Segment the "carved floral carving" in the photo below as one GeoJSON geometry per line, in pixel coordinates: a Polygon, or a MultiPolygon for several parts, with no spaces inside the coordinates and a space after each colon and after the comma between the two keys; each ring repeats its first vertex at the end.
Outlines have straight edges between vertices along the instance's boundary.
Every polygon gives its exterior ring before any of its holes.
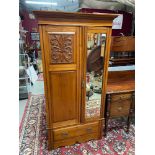
{"type": "Polygon", "coordinates": [[[51,52],[51,63],[72,63],[73,61],[73,41],[74,37],[73,34],[51,34],[50,36],[51,52]]]}

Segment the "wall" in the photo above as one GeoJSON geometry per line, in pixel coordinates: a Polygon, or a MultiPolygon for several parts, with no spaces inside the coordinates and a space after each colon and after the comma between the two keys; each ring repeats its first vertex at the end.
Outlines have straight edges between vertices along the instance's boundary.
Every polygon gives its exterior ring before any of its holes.
{"type": "Polygon", "coordinates": [[[22,24],[24,28],[24,29],[28,31],[27,36],[27,44],[31,45],[35,42],[31,40],[31,32],[38,32],[38,24],[36,19],[30,19],[29,14],[27,11],[25,11],[22,13],[24,21],[23,19],[22,24]]]}
{"type": "Polygon", "coordinates": [[[116,29],[112,30],[112,36],[118,36],[122,35],[119,33],[122,33],[126,36],[133,35],[131,34],[132,32],[132,23],[133,15],[134,14],[123,11],[118,11],[120,10],[116,11],[109,10],[97,9],[83,8],[79,10],[81,11],[79,12],[94,13],[92,12],[106,13],[110,13],[123,14],[123,20],[122,29],[116,29]]]}

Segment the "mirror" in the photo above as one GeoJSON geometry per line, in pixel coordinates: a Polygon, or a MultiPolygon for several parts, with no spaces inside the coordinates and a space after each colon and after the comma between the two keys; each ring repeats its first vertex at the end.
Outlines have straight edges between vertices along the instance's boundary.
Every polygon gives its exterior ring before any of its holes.
{"type": "Polygon", "coordinates": [[[86,95],[85,99],[86,105],[85,117],[86,119],[90,118],[99,117],[100,115],[101,102],[102,90],[103,75],[104,59],[105,50],[106,40],[106,34],[102,33],[88,33],[87,38],[87,49],[86,76],[86,95]]]}

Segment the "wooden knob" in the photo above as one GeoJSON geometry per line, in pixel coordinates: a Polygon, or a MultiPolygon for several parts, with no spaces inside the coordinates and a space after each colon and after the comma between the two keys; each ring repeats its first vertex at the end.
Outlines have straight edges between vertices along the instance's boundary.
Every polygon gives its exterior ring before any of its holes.
{"type": "Polygon", "coordinates": [[[118,110],[121,111],[122,109],[122,107],[118,107],[118,110]]]}
{"type": "Polygon", "coordinates": [[[63,132],[62,135],[63,137],[67,137],[68,135],[68,133],[67,132],[63,132]]]}
{"type": "Polygon", "coordinates": [[[85,130],[89,133],[93,132],[92,131],[92,128],[88,128],[85,130]]]}

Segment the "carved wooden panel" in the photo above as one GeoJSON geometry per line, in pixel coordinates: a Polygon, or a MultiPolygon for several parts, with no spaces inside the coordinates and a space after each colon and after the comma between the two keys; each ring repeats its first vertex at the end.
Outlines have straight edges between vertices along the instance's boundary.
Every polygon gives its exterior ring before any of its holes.
{"type": "Polygon", "coordinates": [[[74,56],[73,50],[74,46],[73,48],[74,40],[74,34],[72,33],[65,33],[61,32],[59,33],[54,33],[50,34],[50,38],[51,50],[51,63],[72,63],[73,61],[73,54],[74,56]]]}

